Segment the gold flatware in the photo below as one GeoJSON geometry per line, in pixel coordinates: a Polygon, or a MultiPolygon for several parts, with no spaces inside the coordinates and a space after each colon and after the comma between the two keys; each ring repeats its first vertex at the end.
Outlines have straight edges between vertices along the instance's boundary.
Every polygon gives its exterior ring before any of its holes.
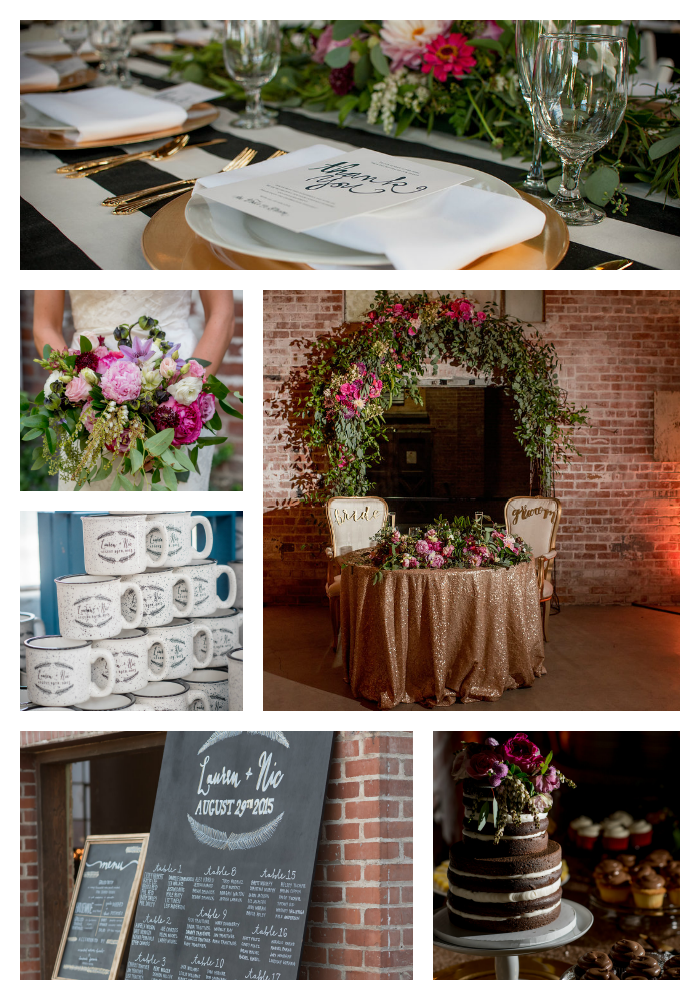
{"type": "Polygon", "coordinates": [[[136,153],[123,153],[92,160],[83,161],[73,164],[65,164],[56,169],[57,173],[66,175],[79,174],[83,171],[102,166],[109,166],[128,161],[156,157],[184,147],[189,140],[189,135],[180,135],[169,140],[155,149],[143,151],[136,153]]]}
{"type": "Polygon", "coordinates": [[[633,261],[628,259],[617,259],[615,260],[607,261],[589,268],[589,270],[619,270],[626,269],[632,266],[633,261]]]}
{"type": "MultiPolygon", "coordinates": [[[[148,196],[129,201],[125,204],[120,204],[113,208],[112,214],[122,215],[134,213],[142,208],[161,200],[183,194],[193,189],[197,181],[197,178],[178,182],[174,190],[168,190],[148,196]]],[[[218,172],[227,172],[245,167],[258,155],[256,150],[246,147],[218,172]]]]}

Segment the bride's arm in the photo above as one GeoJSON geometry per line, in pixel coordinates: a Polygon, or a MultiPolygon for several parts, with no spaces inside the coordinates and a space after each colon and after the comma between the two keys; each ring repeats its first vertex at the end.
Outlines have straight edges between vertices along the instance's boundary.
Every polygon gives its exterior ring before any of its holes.
{"type": "Polygon", "coordinates": [[[33,331],[36,348],[41,359],[43,352],[43,348],[47,344],[54,350],[62,350],[67,346],[63,334],[63,319],[65,295],[65,290],[36,290],[34,294],[34,312],[33,331]]]}
{"type": "Polygon", "coordinates": [[[203,335],[197,346],[195,354],[198,358],[210,361],[211,365],[205,369],[207,374],[216,374],[219,367],[225,355],[234,333],[235,322],[234,317],[234,303],[232,291],[221,290],[217,291],[209,290],[200,290],[200,295],[205,315],[205,325],[203,335]]]}

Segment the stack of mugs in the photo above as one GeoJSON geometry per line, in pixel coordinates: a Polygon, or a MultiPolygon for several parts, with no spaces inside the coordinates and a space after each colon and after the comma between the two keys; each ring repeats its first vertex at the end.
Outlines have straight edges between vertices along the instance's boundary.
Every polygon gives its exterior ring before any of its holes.
{"type": "Polygon", "coordinates": [[[231,568],[208,558],[214,541],[209,519],[188,512],[150,513],[111,512],[105,515],[82,516],[85,572],[56,579],[60,635],[25,639],[28,694],[35,710],[242,710],[242,652],[239,641],[242,613],[232,607],[236,598],[236,578],[231,568]],[[192,544],[193,528],[200,523],[205,531],[205,547],[199,552],[192,544]],[[217,581],[220,575],[228,576],[229,590],[226,601],[217,596],[217,581]]]}

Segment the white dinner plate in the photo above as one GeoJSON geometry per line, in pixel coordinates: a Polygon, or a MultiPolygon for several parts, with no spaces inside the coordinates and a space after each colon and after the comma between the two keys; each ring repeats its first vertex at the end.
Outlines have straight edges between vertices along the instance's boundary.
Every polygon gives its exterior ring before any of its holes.
{"type": "MultiPolygon", "coordinates": [[[[390,263],[384,255],[356,250],[334,244],[306,234],[299,234],[246,214],[236,209],[204,198],[200,195],[193,195],[185,208],[185,219],[195,233],[210,243],[225,249],[254,257],[271,258],[277,261],[303,263],[313,266],[332,265],[364,267],[386,265],[390,263]]],[[[517,191],[495,176],[454,163],[414,157],[396,157],[412,162],[440,168],[470,177],[464,185],[519,199],[517,191]]]]}

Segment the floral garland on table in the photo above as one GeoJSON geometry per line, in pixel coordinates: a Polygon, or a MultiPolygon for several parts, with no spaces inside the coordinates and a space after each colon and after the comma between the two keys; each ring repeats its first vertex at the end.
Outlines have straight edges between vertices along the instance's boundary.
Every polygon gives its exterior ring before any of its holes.
{"type": "Polygon", "coordinates": [[[451,772],[454,782],[464,782],[465,790],[476,789],[482,790],[485,784],[492,788],[492,798],[485,801],[467,819],[476,821],[478,831],[482,831],[491,813],[496,831],[494,843],[499,843],[507,823],[519,825],[523,813],[533,814],[549,812],[553,804],[551,794],[563,783],[575,789],[576,784],[551,764],[552,751],[545,758],[538,747],[524,733],[518,733],[501,745],[493,738],[487,738],[484,743],[465,743],[454,759],[451,772]]]}
{"type": "Polygon", "coordinates": [[[440,518],[433,524],[427,527],[420,538],[402,533],[390,526],[385,526],[371,539],[376,543],[366,560],[378,570],[373,582],[378,583],[382,578],[383,572],[398,569],[453,569],[486,567],[507,568],[531,560],[533,549],[518,536],[508,533],[505,526],[494,524],[487,526],[480,520],[471,521],[468,517],[457,517],[451,523],[440,518]]]}
{"type": "Polygon", "coordinates": [[[179,345],[169,342],[155,319],[143,316],[134,325],[122,324],[113,331],[119,350],[109,351],[102,336],[90,333],[80,335],[80,349],[51,350],[46,344],[40,365],[49,372],[45,385],[33,402],[23,400],[21,424],[23,440],[43,439],[34,450],[32,470],[48,466],[49,476],[59,472],[64,481],[75,480],[78,488],[107,478],[116,464],[118,471],[111,489],[144,490],[146,463],[150,464],[151,490],[174,490],[194,472],[198,472],[197,457],[199,447],[223,444],[227,437],[202,436],[203,428],[214,432],[223,426],[214,401],[228,414],[241,418],[241,413],[224,401],[230,390],[213,375],[205,376],[209,360],[179,359],[179,345]],[[147,340],[131,334],[136,326],[150,334],[147,340]],[[195,445],[189,453],[184,446],[195,445]]]}
{"type": "MultiPolygon", "coordinates": [[[[451,132],[462,138],[488,141],[505,158],[519,156],[528,163],[534,140],[531,117],[520,93],[512,21],[425,20],[337,21],[288,26],[283,32],[281,69],[263,91],[263,99],[290,108],[302,106],[313,111],[337,111],[341,126],[351,113],[366,115],[368,124],[380,124],[385,133],[399,135],[411,125],[451,132]]],[[[585,196],[600,206],[610,203],[613,211],[628,212],[623,182],[638,180],[672,197],[680,197],[680,86],[676,82],[658,87],[654,96],[629,101],[623,123],[608,145],[585,164],[582,186],[585,196]]],[[[202,49],[179,50],[169,57],[173,71],[183,78],[211,85],[232,96],[243,97],[243,91],[227,76],[220,43],[214,42],[202,49]]],[[[631,75],[636,73],[641,58],[640,42],[632,25],[627,33],[631,75]]],[[[555,194],[561,173],[558,156],[552,149],[549,186],[555,194]]],[[[619,26],[619,21],[595,22],[619,26]]]]}
{"type": "Polygon", "coordinates": [[[439,361],[447,359],[476,373],[487,373],[513,398],[516,421],[515,434],[538,474],[541,492],[550,489],[555,468],[579,454],[573,443],[574,427],[586,423],[587,408],[572,408],[558,382],[559,363],[553,345],[545,342],[537,331],[514,318],[498,316],[493,304],[480,311],[467,297],[451,299],[445,294],[433,300],[424,292],[403,300],[397,293],[379,291],[359,330],[342,327],[340,334],[323,336],[312,344],[301,408],[293,414],[304,423],[300,435],[311,447],[325,446],[330,470],[307,493],[307,499],[320,501],[332,495],[361,496],[370,493],[369,468],[380,460],[380,441],[386,438],[384,415],[397,394],[405,393],[422,406],[418,383],[430,366],[434,375],[439,361]]]}

